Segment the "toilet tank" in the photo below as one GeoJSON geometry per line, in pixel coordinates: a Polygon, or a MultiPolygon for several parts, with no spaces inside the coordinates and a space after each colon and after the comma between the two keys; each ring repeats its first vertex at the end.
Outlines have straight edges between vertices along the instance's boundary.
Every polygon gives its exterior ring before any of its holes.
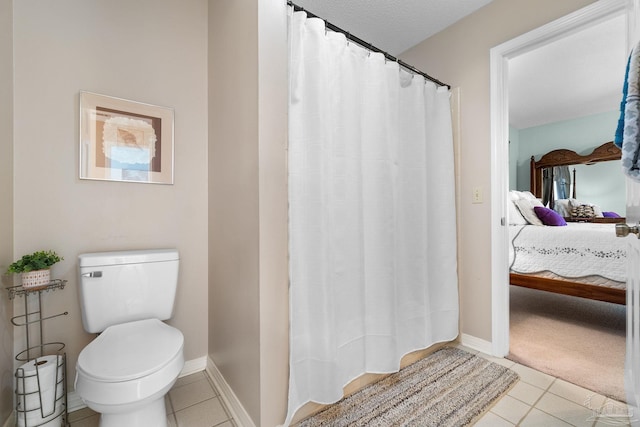
{"type": "Polygon", "coordinates": [[[83,325],[86,331],[92,333],[101,332],[109,326],[137,320],[154,318],[166,320],[172,317],[178,276],[179,253],[174,249],[148,250],[87,253],[79,255],[79,291],[83,325]]]}

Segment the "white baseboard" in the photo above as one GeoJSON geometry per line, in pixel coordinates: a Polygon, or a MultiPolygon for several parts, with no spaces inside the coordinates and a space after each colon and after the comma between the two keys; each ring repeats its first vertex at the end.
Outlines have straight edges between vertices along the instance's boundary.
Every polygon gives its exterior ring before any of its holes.
{"type": "Polygon", "coordinates": [[[469,335],[462,333],[460,336],[460,340],[461,344],[474,350],[476,350],[489,355],[492,355],[492,342],[488,341],[469,335]]]}
{"type": "Polygon", "coordinates": [[[68,412],[73,412],[81,409],[86,408],[86,405],[82,400],[78,394],[74,391],[67,392],[67,398],[68,412]]]}
{"type": "Polygon", "coordinates": [[[207,367],[207,356],[202,356],[202,357],[195,359],[190,360],[185,362],[184,367],[178,377],[182,377],[190,375],[199,372],[205,371],[207,367]]]}
{"type": "MultiPolygon", "coordinates": [[[[205,371],[207,368],[207,356],[203,356],[199,358],[186,361],[182,370],[179,375],[179,377],[183,377],[195,373],[205,371]]],[[[75,390],[67,393],[68,412],[73,412],[82,409],[86,407],[86,405],[77,394],[75,390]]],[[[5,425],[14,425],[5,423],[5,425]]]]}
{"type": "Polygon", "coordinates": [[[206,370],[213,382],[217,390],[221,393],[221,397],[231,413],[232,417],[240,427],[255,427],[254,423],[237,397],[220,372],[214,363],[211,358],[207,358],[207,363],[206,370]]]}

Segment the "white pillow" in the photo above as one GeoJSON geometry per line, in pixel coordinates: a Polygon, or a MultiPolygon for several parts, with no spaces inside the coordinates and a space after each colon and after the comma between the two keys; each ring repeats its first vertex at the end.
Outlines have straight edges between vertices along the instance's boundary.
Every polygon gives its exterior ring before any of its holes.
{"type": "Polygon", "coordinates": [[[522,199],[535,200],[539,200],[529,191],[523,191],[521,192],[520,193],[520,198],[522,199]]]}
{"type": "Polygon", "coordinates": [[[510,199],[514,201],[516,200],[523,199],[535,200],[537,198],[529,191],[524,191],[510,190],[509,195],[510,193],[510,199]]]}
{"type": "Polygon", "coordinates": [[[539,206],[543,207],[542,203],[537,199],[534,198],[533,200],[529,199],[521,199],[514,202],[522,215],[530,224],[543,226],[544,225],[540,219],[539,219],[534,210],[534,206],[539,206]]]}
{"type": "Polygon", "coordinates": [[[602,209],[597,205],[592,205],[594,209],[594,213],[596,217],[602,218],[604,217],[602,209]]]}
{"type": "Polygon", "coordinates": [[[508,214],[508,223],[511,225],[527,225],[528,223],[526,219],[522,215],[516,206],[514,201],[509,201],[508,214]]]}

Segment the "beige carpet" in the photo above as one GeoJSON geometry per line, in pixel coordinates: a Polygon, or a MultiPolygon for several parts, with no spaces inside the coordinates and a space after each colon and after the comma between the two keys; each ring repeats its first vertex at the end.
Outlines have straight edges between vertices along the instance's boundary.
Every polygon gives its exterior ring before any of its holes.
{"type": "Polygon", "coordinates": [[[511,286],[510,293],[510,348],[509,359],[620,401],[625,401],[623,374],[625,350],[626,307],[620,305],[511,286]]]}
{"type": "Polygon", "coordinates": [[[517,381],[518,375],[505,367],[454,347],[446,347],[422,359],[341,400],[335,404],[296,425],[302,427],[331,426],[350,426],[386,427],[393,426],[463,426],[469,424],[483,413],[517,381]]]}

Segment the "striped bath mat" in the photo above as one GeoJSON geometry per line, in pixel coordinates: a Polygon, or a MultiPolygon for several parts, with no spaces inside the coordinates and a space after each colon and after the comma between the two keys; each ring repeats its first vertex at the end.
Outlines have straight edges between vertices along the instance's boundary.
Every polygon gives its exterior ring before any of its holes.
{"type": "Polygon", "coordinates": [[[374,426],[378,427],[401,426],[464,426],[474,421],[515,384],[519,377],[516,373],[505,367],[457,348],[446,347],[388,376],[345,398],[297,424],[300,427],[333,426],[374,426]]]}

